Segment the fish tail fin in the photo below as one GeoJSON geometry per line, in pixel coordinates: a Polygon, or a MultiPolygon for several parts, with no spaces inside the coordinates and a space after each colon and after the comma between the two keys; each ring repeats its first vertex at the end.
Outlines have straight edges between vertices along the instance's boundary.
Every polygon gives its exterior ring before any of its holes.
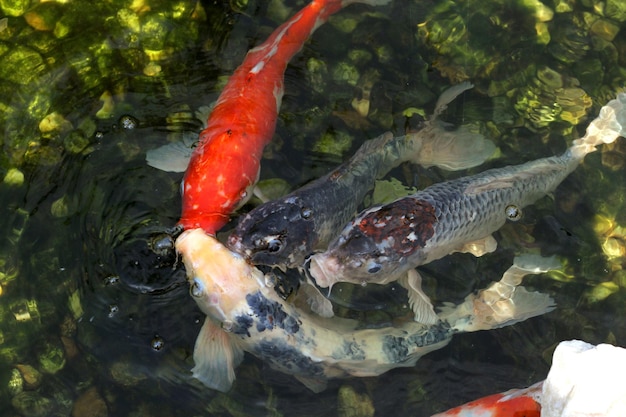
{"type": "Polygon", "coordinates": [[[622,92],[618,94],[616,99],[609,101],[606,105],[602,107],[597,118],[592,121],[587,128],[585,136],[579,139],[573,141],[573,145],[569,148],[569,152],[575,159],[582,159],[587,154],[593,152],[598,145],[611,143],[616,140],[618,136],[626,137],[626,93],[622,92]]]}
{"type": "Polygon", "coordinates": [[[551,311],[555,308],[554,300],[546,294],[527,291],[524,287],[518,286],[525,275],[542,273],[559,267],[559,265],[555,258],[544,258],[534,255],[527,255],[515,259],[514,263],[503,275],[502,279],[476,294],[469,295],[463,303],[457,306],[447,306],[443,308],[440,317],[447,320],[456,331],[467,332],[492,329],[511,325],[551,311]]]}
{"type": "Polygon", "coordinates": [[[415,148],[420,151],[412,161],[426,167],[435,166],[449,170],[456,170],[469,168],[480,165],[493,154],[496,148],[492,142],[479,133],[473,132],[469,126],[462,126],[453,131],[446,129],[444,125],[435,119],[447,108],[448,104],[464,92],[472,88],[472,83],[464,82],[446,89],[439,97],[432,115],[429,119],[427,127],[417,132],[410,134],[413,141],[421,144],[415,148]]]}
{"type": "MultiPolygon", "coordinates": [[[[493,142],[487,139],[479,133],[472,132],[469,126],[462,126],[454,131],[445,130],[436,120],[432,129],[432,134],[422,138],[422,145],[419,154],[412,162],[420,164],[425,167],[434,166],[453,171],[478,166],[494,154],[496,148],[493,142]]],[[[419,137],[420,132],[417,132],[413,134],[419,137]]]]}

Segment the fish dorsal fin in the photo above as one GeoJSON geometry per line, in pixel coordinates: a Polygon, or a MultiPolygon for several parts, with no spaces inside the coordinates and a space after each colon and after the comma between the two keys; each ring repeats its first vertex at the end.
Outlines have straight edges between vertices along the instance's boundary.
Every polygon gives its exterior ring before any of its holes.
{"type": "Polygon", "coordinates": [[[243,351],[239,345],[235,342],[229,334],[222,329],[209,318],[207,316],[196,341],[193,356],[195,365],[192,370],[193,376],[209,387],[226,393],[231,387],[235,379],[235,368],[240,364],[243,359],[243,351]]]}
{"type": "Polygon", "coordinates": [[[414,321],[428,325],[432,325],[438,322],[439,318],[435,312],[428,296],[422,291],[422,280],[420,274],[415,269],[411,269],[399,281],[400,285],[407,289],[409,297],[409,304],[415,315],[414,321]]]}
{"type": "Polygon", "coordinates": [[[327,386],[327,381],[326,379],[310,377],[306,377],[298,375],[294,375],[296,379],[306,386],[309,389],[315,393],[321,392],[325,390],[327,386]]]}
{"type": "Polygon", "coordinates": [[[465,188],[464,193],[466,195],[478,194],[487,191],[513,187],[516,184],[534,176],[543,175],[547,175],[556,171],[561,171],[564,169],[562,164],[557,163],[556,157],[550,162],[550,158],[546,158],[537,163],[529,163],[518,166],[507,173],[500,172],[495,176],[491,177],[481,178],[478,181],[472,182],[465,188]]]}

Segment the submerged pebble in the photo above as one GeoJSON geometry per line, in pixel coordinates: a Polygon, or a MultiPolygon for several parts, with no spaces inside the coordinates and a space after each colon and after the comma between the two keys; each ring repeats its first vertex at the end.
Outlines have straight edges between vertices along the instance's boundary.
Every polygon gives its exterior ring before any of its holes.
{"type": "Polygon", "coordinates": [[[43,375],[36,368],[30,365],[26,364],[18,364],[14,366],[19,372],[23,380],[24,388],[30,390],[35,389],[42,383],[43,375]]]}
{"type": "Polygon", "coordinates": [[[366,393],[359,394],[352,386],[344,385],[339,389],[338,396],[338,417],[373,417],[375,414],[375,409],[372,400],[366,393]]]}
{"type": "Polygon", "coordinates": [[[11,403],[15,410],[24,417],[46,417],[52,415],[54,408],[54,402],[49,398],[42,396],[36,391],[25,391],[18,394],[12,398],[11,403]]]}
{"type": "Polygon", "coordinates": [[[91,387],[81,394],[74,403],[71,413],[71,417],[107,417],[109,414],[107,405],[105,401],[98,391],[96,387],[91,387]]]}
{"type": "Polygon", "coordinates": [[[65,353],[61,344],[48,341],[45,343],[43,351],[38,355],[38,359],[41,366],[41,370],[46,373],[54,374],[61,370],[65,365],[66,361],[65,357],[65,353]]]}

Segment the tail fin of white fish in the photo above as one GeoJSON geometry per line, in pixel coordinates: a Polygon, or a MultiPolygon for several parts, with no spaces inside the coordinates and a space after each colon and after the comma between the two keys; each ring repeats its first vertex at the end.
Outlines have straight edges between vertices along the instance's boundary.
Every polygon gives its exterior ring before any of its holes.
{"type": "Polygon", "coordinates": [[[535,292],[529,292],[523,287],[518,286],[524,276],[530,274],[538,274],[560,267],[559,263],[553,258],[544,258],[534,255],[527,255],[516,258],[513,265],[504,273],[502,279],[476,294],[469,295],[463,303],[457,306],[446,306],[441,310],[440,317],[448,321],[455,330],[462,332],[467,332],[492,329],[507,326],[552,311],[555,307],[554,300],[546,294],[535,292]]]}
{"type": "Polygon", "coordinates": [[[598,145],[611,143],[616,140],[618,136],[626,137],[626,93],[623,92],[618,94],[616,99],[609,101],[606,105],[602,107],[597,118],[592,121],[587,128],[585,136],[574,141],[568,152],[575,158],[582,159],[586,154],[593,152],[598,145]]]}

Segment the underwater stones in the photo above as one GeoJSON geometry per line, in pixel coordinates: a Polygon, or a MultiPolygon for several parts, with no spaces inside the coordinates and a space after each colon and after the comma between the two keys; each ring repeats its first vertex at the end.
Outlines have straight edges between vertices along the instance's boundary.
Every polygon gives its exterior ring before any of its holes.
{"type": "Polygon", "coordinates": [[[256,186],[259,189],[262,196],[269,201],[274,200],[281,197],[285,195],[291,191],[291,187],[289,183],[284,179],[280,178],[271,178],[259,181],[256,186]]]}
{"type": "Polygon", "coordinates": [[[0,67],[0,78],[22,85],[29,84],[45,70],[46,66],[42,57],[39,53],[32,49],[25,46],[17,45],[11,48],[7,53],[2,56],[2,64],[0,67]]]}
{"type": "Polygon", "coordinates": [[[342,385],[339,390],[337,399],[338,403],[338,417],[373,417],[375,414],[375,410],[372,399],[365,393],[361,394],[357,392],[352,386],[346,385],[342,385]]]}
{"type": "Polygon", "coordinates": [[[21,186],[24,182],[24,173],[17,168],[10,168],[5,175],[2,182],[8,185],[13,187],[17,187],[21,186]]]}
{"type": "Polygon", "coordinates": [[[27,11],[31,4],[31,0],[0,0],[0,8],[6,15],[11,16],[21,16],[27,11]]]}
{"type": "Polygon", "coordinates": [[[554,23],[560,25],[559,30],[553,32],[551,41],[548,45],[548,50],[553,57],[562,62],[568,64],[572,64],[581,60],[590,48],[590,39],[585,29],[575,26],[571,20],[563,18],[554,23]]]}
{"type": "Polygon", "coordinates": [[[39,129],[41,133],[43,138],[53,138],[61,135],[67,132],[73,128],[72,124],[68,121],[60,114],[56,112],[52,112],[42,119],[39,125],[39,129]]]}
{"type": "Polygon", "coordinates": [[[596,20],[590,27],[590,32],[595,35],[605,40],[610,42],[614,40],[620,30],[620,26],[616,24],[609,20],[600,18],[596,20]]]}
{"type": "Polygon", "coordinates": [[[104,400],[95,387],[92,387],[88,389],[78,397],[73,406],[71,413],[72,417],[108,417],[108,408],[104,400]]]}
{"type": "Polygon", "coordinates": [[[14,368],[11,371],[6,387],[9,393],[9,395],[14,396],[22,392],[24,388],[24,381],[22,376],[19,370],[14,368]]]}
{"type": "Polygon", "coordinates": [[[352,146],[352,138],[348,133],[341,131],[336,131],[334,132],[325,132],[322,136],[313,146],[313,151],[327,154],[342,157],[344,152],[345,152],[352,146]]]}
{"type": "Polygon", "coordinates": [[[601,159],[602,165],[614,171],[618,171],[622,169],[626,162],[626,142],[618,140],[612,143],[604,145],[601,149],[601,159]]]}
{"type": "Polygon", "coordinates": [[[70,132],[63,140],[63,145],[64,149],[73,154],[78,154],[84,151],[88,148],[91,143],[90,139],[88,138],[82,130],[77,129],[70,132]]]}
{"type": "Polygon", "coordinates": [[[126,387],[130,387],[134,386],[143,381],[147,379],[147,376],[133,365],[132,362],[122,360],[114,363],[109,370],[110,374],[114,381],[122,386],[126,387]]]}
{"type": "Polygon", "coordinates": [[[553,10],[540,1],[538,0],[522,0],[521,3],[526,7],[534,11],[534,16],[538,22],[546,22],[552,20],[554,14],[553,10]]]}
{"type": "Polygon", "coordinates": [[[43,379],[43,375],[37,369],[30,365],[26,364],[16,364],[15,368],[20,374],[23,384],[23,388],[30,390],[38,388],[41,383],[43,379]]]}
{"type": "Polygon", "coordinates": [[[41,370],[45,373],[54,374],[61,370],[65,365],[66,362],[64,349],[61,344],[48,341],[44,345],[42,352],[38,356],[39,363],[41,366],[41,370]]]}
{"type": "Polygon", "coordinates": [[[604,12],[607,17],[619,22],[626,22],[626,3],[622,0],[607,0],[604,12]]]}
{"type": "Polygon", "coordinates": [[[33,28],[40,31],[52,31],[55,27],[59,19],[63,13],[62,5],[56,2],[43,2],[36,5],[24,14],[24,18],[29,25],[33,28]]]}
{"type": "Polygon", "coordinates": [[[556,13],[564,13],[573,11],[573,8],[575,4],[575,0],[555,0],[553,4],[554,4],[554,9],[556,13]]]}
{"type": "Polygon", "coordinates": [[[613,294],[619,291],[619,286],[613,282],[609,281],[607,282],[603,282],[596,285],[589,290],[585,292],[584,296],[586,300],[589,304],[597,303],[604,300],[613,294]]]}
{"type": "Polygon", "coordinates": [[[616,258],[623,258],[626,254],[626,243],[622,237],[617,235],[612,235],[607,237],[601,245],[603,251],[609,260],[616,258]]]}
{"type": "Polygon", "coordinates": [[[12,398],[11,403],[15,410],[24,417],[45,417],[50,415],[54,408],[54,402],[49,398],[45,397],[34,391],[25,391],[16,395],[12,398]]]}
{"type": "Polygon", "coordinates": [[[336,82],[340,84],[347,84],[353,87],[357,85],[360,75],[358,70],[356,66],[351,63],[345,61],[341,61],[335,65],[332,70],[332,79],[336,82]]]}
{"type": "Polygon", "coordinates": [[[563,76],[558,72],[546,66],[540,66],[536,71],[535,76],[526,87],[518,90],[514,108],[529,123],[531,127],[536,129],[546,127],[554,122],[567,122],[572,125],[577,125],[586,115],[592,104],[592,99],[584,90],[578,87],[579,83],[577,79],[563,76]]]}

